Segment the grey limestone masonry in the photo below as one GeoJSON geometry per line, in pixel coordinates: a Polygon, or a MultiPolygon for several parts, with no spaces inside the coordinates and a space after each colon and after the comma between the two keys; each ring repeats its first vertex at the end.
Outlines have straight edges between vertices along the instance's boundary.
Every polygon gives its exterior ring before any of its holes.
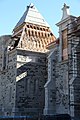
{"type": "Polygon", "coordinates": [[[44,101],[44,86],[46,82],[47,78],[47,73],[46,54],[44,53],[34,52],[17,49],[9,49],[12,43],[11,39],[11,35],[9,38],[8,37],[6,42],[5,39],[6,41],[5,37],[1,37],[0,46],[0,66],[0,115],[2,116],[6,116],[23,115],[33,115],[38,116],[42,114],[43,113],[44,101]]]}
{"type": "Polygon", "coordinates": [[[44,111],[44,115],[51,115],[55,114],[56,110],[55,108],[56,106],[55,102],[56,96],[55,85],[56,87],[55,73],[55,67],[56,63],[55,60],[56,56],[55,58],[56,52],[52,51],[48,57],[48,79],[44,87],[45,89],[45,104],[44,111]]]}
{"type": "Polygon", "coordinates": [[[9,40],[11,39],[10,36],[3,36],[5,37],[0,37],[0,66],[1,64],[0,69],[0,115],[3,116],[10,115],[14,115],[15,109],[15,102],[16,86],[16,60],[17,56],[16,51],[15,49],[11,51],[8,50],[8,46],[10,41],[9,40]]]}
{"type": "Polygon", "coordinates": [[[45,87],[45,102],[44,115],[48,115],[63,114],[69,114],[69,90],[68,81],[69,83],[68,78],[68,60],[60,62],[59,61],[58,57],[60,56],[58,56],[59,52],[59,48],[57,45],[57,48],[51,52],[49,56],[48,57],[48,80],[44,87],[45,87]]]}
{"type": "MultiPolygon", "coordinates": [[[[57,62],[56,67],[56,73],[55,71],[56,79],[56,113],[59,114],[63,114],[67,113],[70,114],[71,117],[75,119],[79,119],[80,117],[80,91],[79,93],[80,89],[80,38],[75,35],[71,30],[71,28],[69,29],[68,27],[68,60],[59,62],[59,61],[57,62]]],[[[72,26],[73,26],[73,23],[69,24],[72,26]]]]}
{"type": "MultiPolygon", "coordinates": [[[[80,117],[80,61],[79,63],[80,59],[80,39],[79,37],[75,37],[77,36],[71,31],[73,29],[69,29],[71,30],[68,30],[69,35],[68,36],[68,45],[69,59],[69,71],[68,69],[69,75],[69,88],[70,94],[69,92],[70,96],[70,115],[76,119],[79,119],[80,117]]],[[[71,24],[72,27],[74,27],[74,24],[71,24]]]]}
{"type": "MultiPolygon", "coordinates": [[[[72,32],[74,26],[73,22],[71,22],[68,27],[67,31],[68,49],[68,59],[63,61],[60,57],[62,58],[62,56],[60,52],[60,48],[62,51],[62,48],[61,43],[56,50],[57,50],[57,53],[54,52],[54,48],[52,54],[52,50],[49,55],[48,58],[48,80],[46,84],[45,85],[45,104],[44,113],[45,115],[56,114],[70,114],[71,117],[76,120],[79,119],[80,119],[80,86],[80,38],[78,36],[77,37],[73,31],[72,32]],[[53,93],[52,96],[50,90],[51,90],[52,88],[55,92],[56,97],[55,98],[53,93]],[[51,55],[53,56],[49,57],[51,55]],[[54,105],[53,103],[54,100],[54,105]],[[55,87],[54,85],[55,83],[55,87]],[[54,99],[51,99],[52,98],[54,99]]],[[[72,20],[74,20],[73,18],[72,20]]]]}
{"type": "MultiPolygon", "coordinates": [[[[1,36],[0,39],[0,116],[28,116],[26,115],[39,117],[41,115],[48,115],[65,114],[69,114],[73,119],[74,120],[80,120],[80,26],[78,26],[80,23],[77,23],[77,18],[68,14],[68,11],[69,7],[65,3],[63,9],[63,15],[61,20],[57,25],[59,28],[59,43],[55,42],[51,42],[51,40],[53,41],[56,39],[49,38],[49,42],[46,35],[50,35],[49,34],[44,34],[43,36],[42,29],[46,31],[49,28],[45,27],[46,29],[42,28],[40,27],[42,26],[35,27],[35,25],[31,25],[25,24],[25,26],[22,33],[21,32],[24,24],[20,25],[18,28],[14,29],[14,33],[12,36],[10,35],[1,36]],[[63,58],[63,45],[62,47],[63,38],[62,34],[64,30],[67,30],[66,40],[67,40],[66,50],[65,54],[69,54],[65,61],[61,58],[63,58]],[[46,45],[48,45],[48,42],[53,44],[50,46],[49,51],[46,49],[46,45]],[[33,31],[29,32],[34,28],[35,33],[32,38],[32,35],[33,31]],[[28,34],[26,34],[26,30],[29,30],[28,34]],[[36,29],[37,29],[39,33],[38,35],[36,29]],[[40,33],[38,29],[41,29],[40,33]],[[37,37],[41,37],[38,40],[37,37]],[[34,42],[34,48],[33,45],[33,40],[34,42]],[[45,35],[45,39],[44,40],[44,35],[45,35]],[[26,38],[28,37],[29,39],[26,38]],[[20,47],[19,45],[20,42],[20,47]],[[44,53],[41,52],[46,52],[44,53]]],[[[29,6],[32,8],[34,7],[29,6]]]]}
{"type": "Polygon", "coordinates": [[[67,93],[69,93],[68,89],[69,91],[68,86],[68,61],[63,62],[59,63],[56,65],[56,113],[59,114],[64,114],[69,113],[69,94],[67,93]]]}
{"type": "Polygon", "coordinates": [[[46,54],[42,53],[34,52],[29,51],[21,50],[18,49],[17,52],[17,70],[16,87],[16,115],[29,115],[38,116],[42,114],[43,113],[44,101],[44,85],[46,81],[47,77],[46,60],[46,54]]]}

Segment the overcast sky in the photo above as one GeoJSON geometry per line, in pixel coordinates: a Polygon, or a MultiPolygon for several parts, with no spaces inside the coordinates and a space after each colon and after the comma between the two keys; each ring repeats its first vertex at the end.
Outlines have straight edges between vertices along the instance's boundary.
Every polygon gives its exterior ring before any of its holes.
{"type": "Polygon", "coordinates": [[[71,15],[78,16],[80,16],[80,0],[0,0],[0,36],[3,35],[8,34],[12,34],[12,31],[16,24],[19,20],[23,14],[26,9],[26,6],[30,4],[31,3],[33,3],[45,19],[51,27],[51,29],[52,29],[55,36],[58,37],[58,28],[55,24],[61,20],[62,14],[62,10],[61,10],[63,6],[64,2],[65,3],[69,6],[70,6],[70,11],[71,15]]]}

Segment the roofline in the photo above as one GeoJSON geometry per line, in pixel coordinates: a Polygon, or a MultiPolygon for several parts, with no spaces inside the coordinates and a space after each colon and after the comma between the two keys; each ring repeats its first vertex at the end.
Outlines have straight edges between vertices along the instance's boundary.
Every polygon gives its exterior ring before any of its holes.
{"type": "Polygon", "coordinates": [[[57,23],[55,24],[58,26],[63,23],[64,23],[70,19],[71,18],[77,18],[77,17],[70,15],[68,17],[64,19],[57,23]]]}

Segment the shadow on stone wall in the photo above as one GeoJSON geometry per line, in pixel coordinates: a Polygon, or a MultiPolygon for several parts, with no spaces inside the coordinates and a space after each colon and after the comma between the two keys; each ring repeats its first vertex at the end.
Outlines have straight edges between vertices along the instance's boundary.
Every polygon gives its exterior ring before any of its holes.
{"type": "Polygon", "coordinates": [[[16,111],[16,115],[29,115],[38,116],[42,114],[43,113],[44,101],[44,85],[46,81],[46,67],[44,63],[43,65],[41,64],[42,65],[35,63],[30,63],[32,62],[28,63],[27,63],[23,65],[17,69],[17,76],[18,76],[23,73],[27,71],[27,72],[26,76],[25,76],[18,81],[16,83],[16,108],[18,108],[18,111],[16,111]]]}
{"type": "Polygon", "coordinates": [[[77,62],[77,76],[73,83],[74,89],[74,110],[75,118],[78,119],[79,118],[80,120],[80,41],[76,48],[77,62]]]}

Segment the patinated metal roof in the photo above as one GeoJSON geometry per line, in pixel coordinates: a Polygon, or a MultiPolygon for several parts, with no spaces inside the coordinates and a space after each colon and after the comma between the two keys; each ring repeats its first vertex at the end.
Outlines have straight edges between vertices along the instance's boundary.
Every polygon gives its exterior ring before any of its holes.
{"type": "Polygon", "coordinates": [[[23,15],[17,24],[14,29],[21,25],[22,24],[26,22],[40,25],[44,26],[49,27],[48,23],[45,21],[43,17],[34,5],[34,4],[31,3],[28,7],[27,5],[27,8],[23,15]]]}

